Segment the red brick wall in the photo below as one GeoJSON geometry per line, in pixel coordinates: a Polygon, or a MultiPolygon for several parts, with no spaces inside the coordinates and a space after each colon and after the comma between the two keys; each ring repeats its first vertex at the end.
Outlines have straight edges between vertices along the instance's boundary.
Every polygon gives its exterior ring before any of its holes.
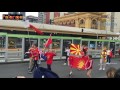
{"type": "Polygon", "coordinates": [[[46,21],[45,19],[46,22],[44,23],[49,24],[50,20],[50,12],[46,12],[46,21]]]}
{"type": "Polygon", "coordinates": [[[54,12],[54,18],[57,17],[61,16],[60,15],[60,12],[54,12]]]}

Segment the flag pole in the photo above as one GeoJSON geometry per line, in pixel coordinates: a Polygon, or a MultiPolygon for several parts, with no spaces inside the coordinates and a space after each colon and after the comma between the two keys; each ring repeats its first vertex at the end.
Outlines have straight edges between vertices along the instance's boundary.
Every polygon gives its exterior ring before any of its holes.
{"type": "MultiPolygon", "coordinates": [[[[30,42],[31,39],[29,37],[29,42],[31,48],[31,40],[30,42]]],[[[30,35],[27,27],[28,35],[29,36],[30,35]]]]}
{"type": "MultiPolygon", "coordinates": [[[[28,26],[27,25],[29,24],[29,20],[28,23],[25,17],[26,26],[27,26],[28,37],[30,35],[29,32],[28,28],[30,27],[28,26]]],[[[30,48],[31,46],[31,42],[30,41],[31,39],[29,37],[28,41],[29,39],[30,48]]]]}
{"type": "MultiPolygon", "coordinates": [[[[47,49],[46,48],[46,46],[44,46],[43,50],[47,49]]],[[[48,39],[51,37],[52,33],[51,33],[48,39]]],[[[47,39],[47,42],[45,44],[49,41],[47,39]]]]}

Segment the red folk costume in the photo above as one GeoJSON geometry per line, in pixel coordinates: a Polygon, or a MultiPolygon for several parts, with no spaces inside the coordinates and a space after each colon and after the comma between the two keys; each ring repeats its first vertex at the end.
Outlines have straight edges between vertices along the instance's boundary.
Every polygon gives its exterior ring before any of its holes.
{"type": "Polygon", "coordinates": [[[57,55],[56,54],[52,52],[47,52],[48,53],[45,53],[46,58],[47,56],[47,62],[46,63],[50,65],[51,65],[53,61],[53,57],[57,55]]]}
{"type": "Polygon", "coordinates": [[[34,48],[30,48],[29,51],[30,52],[29,57],[32,58],[32,56],[34,48]]]}
{"type": "Polygon", "coordinates": [[[37,48],[32,51],[33,59],[34,60],[39,60],[39,55],[40,53],[38,48],[37,48]]]}
{"type": "Polygon", "coordinates": [[[86,68],[86,70],[92,69],[93,64],[93,60],[92,59],[88,59],[85,66],[86,68]]]}

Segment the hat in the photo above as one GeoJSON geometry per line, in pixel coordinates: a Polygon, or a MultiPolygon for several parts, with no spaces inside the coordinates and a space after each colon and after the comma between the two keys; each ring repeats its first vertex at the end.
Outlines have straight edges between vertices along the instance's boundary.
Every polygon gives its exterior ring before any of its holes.
{"type": "Polygon", "coordinates": [[[44,78],[42,77],[47,78],[59,78],[59,76],[55,73],[45,68],[41,67],[38,68],[34,71],[33,78],[44,78]]]}

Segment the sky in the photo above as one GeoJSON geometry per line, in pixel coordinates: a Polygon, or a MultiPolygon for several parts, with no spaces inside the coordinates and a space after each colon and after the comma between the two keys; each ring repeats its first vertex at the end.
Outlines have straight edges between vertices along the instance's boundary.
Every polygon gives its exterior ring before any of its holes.
{"type": "MultiPolygon", "coordinates": [[[[26,12],[26,16],[30,15],[37,16],[38,16],[38,12],[26,12]]],[[[0,19],[2,19],[2,15],[4,14],[8,14],[8,12],[0,12],[0,19]]]]}

